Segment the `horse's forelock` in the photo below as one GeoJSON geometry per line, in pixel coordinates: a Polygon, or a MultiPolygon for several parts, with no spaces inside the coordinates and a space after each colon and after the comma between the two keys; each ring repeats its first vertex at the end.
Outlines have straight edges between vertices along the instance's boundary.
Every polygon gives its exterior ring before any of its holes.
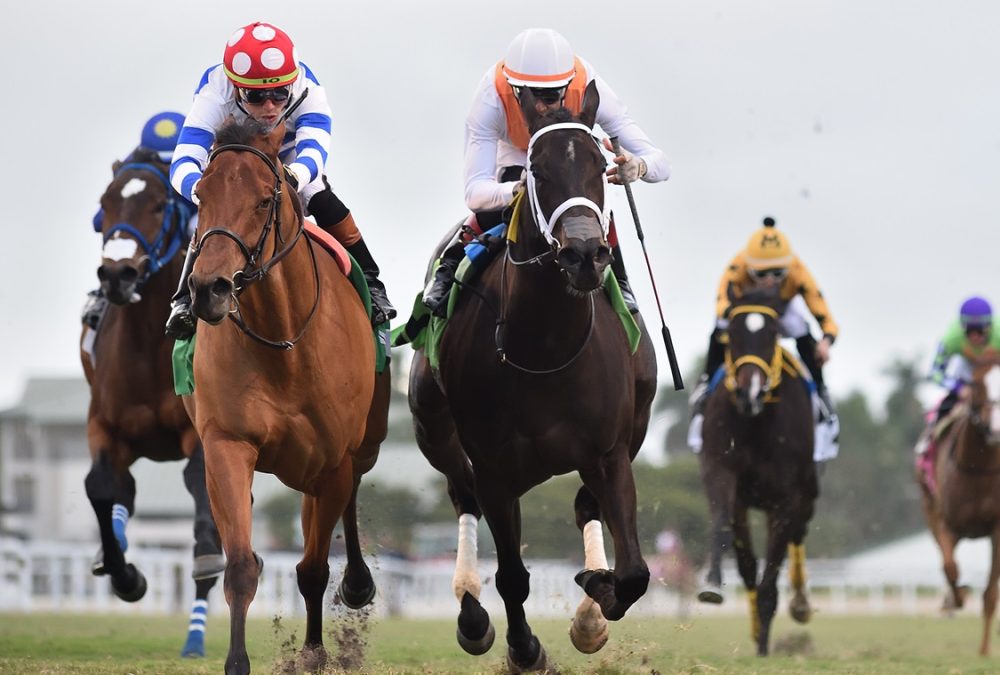
{"type": "Polygon", "coordinates": [[[251,117],[241,121],[234,120],[229,122],[216,133],[216,145],[252,145],[254,140],[268,135],[272,130],[270,126],[251,117]]]}

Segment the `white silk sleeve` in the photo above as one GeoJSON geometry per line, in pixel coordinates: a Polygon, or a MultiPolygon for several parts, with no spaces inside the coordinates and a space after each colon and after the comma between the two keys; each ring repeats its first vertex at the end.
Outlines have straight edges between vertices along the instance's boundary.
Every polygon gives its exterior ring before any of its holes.
{"type": "Polygon", "coordinates": [[[664,153],[654,145],[645,133],[630,116],[627,109],[614,92],[600,77],[595,75],[600,101],[596,121],[609,136],[618,137],[621,147],[644,160],[648,170],[641,180],[652,183],[667,180],[671,173],[671,167],[664,153]]]}
{"type": "Polygon", "coordinates": [[[514,183],[498,183],[497,178],[497,164],[498,144],[506,133],[506,120],[502,105],[493,85],[493,73],[492,68],[481,80],[471,109],[466,119],[464,169],[466,207],[475,212],[500,210],[512,202],[514,183]]]}

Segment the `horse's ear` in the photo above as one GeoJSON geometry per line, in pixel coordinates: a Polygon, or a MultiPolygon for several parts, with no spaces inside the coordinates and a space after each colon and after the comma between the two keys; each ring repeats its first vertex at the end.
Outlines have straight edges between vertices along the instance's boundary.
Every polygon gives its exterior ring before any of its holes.
{"type": "Polygon", "coordinates": [[[580,122],[591,128],[594,126],[600,101],[600,97],[596,84],[596,80],[592,80],[588,85],[585,91],[583,100],[579,117],[580,122]]]}
{"type": "Polygon", "coordinates": [[[286,124],[284,120],[282,120],[269,132],[267,137],[268,149],[268,154],[277,157],[280,151],[285,136],[286,124]]]}
{"type": "Polygon", "coordinates": [[[536,109],[536,99],[534,95],[528,87],[520,87],[519,101],[522,112],[524,116],[530,136],[539,128],[539,124],[540,116],[536,109]]]}
{"type": "Polygon", "coordinates": [[[122,165],[123,164],[121,160],[115,160],[112,165],[112,172],[115,176],[122,165]]]}

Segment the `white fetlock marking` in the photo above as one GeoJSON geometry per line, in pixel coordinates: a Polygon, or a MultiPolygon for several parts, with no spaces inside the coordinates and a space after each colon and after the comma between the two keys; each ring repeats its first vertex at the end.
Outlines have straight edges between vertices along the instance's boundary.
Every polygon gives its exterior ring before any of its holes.
{"type": "Polygon", "coordinates": [[[585,568],[589,570],[604,569],[609,569],[604,546],[603,530],[601,521],[597,520],[592,520],[585,524],[583,530],[585,554],[585,568]]]}
{"type": "Polygon", "coordinates": [[[456,568],[453,580],[453,590],[460,603],[463,595],[467,592],[478,600],[481,589],[481,582],[478,572],[478,519],[470,514],[462,514],[459,518],[459,533],[456,560],[456,568]]]}

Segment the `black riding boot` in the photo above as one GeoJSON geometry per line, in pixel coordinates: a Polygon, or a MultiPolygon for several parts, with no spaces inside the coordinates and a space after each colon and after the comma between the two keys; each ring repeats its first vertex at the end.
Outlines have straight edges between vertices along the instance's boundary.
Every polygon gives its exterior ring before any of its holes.
{"type": "Polygon", "coordinates": [[[188,339],[195,333],[196,319],[191,310],[191,297],[188,282],[196,256],[189,248],[186,253],[184,263],[176,292],[172,297],[171,313],[168,318],[165,329],[166,334],[176,339],[188,339]]]}
{"type": "Polygon", "coordinates": [[[108,305],[108,301],[100,288],[89,291],[82,313],[82,323],[96,331],[108,305]]]}
{"type": "Polygon", "coordinates": [[[689,398],[692,415],[703,414],[709,384],[712,377],[722,364],[725,357],[725,346],[721,340],[723,333],[721,329],[715,328],[710,337],[710,341],[704,370],[689,398]]]}
{"type": "Polygon", "coordinates": [[[622,255],[620,249],[620,244],[616,244],[612,250],[612,258],[611,267],[620,288],[625,303],[630,313],[635,314],[639,311],[636,299],[630,287],[627,276],[622,255]]]}
{"type": "Polygon", "coordinates": [[[821,420],[835,415],[834,407],[824,383],[822,368],[816,356],[816,350],[817,342],[811,333],[796,339],[796,346],[800,358],[813,379],[820,400],[826,411],[821,411],[821,420]]]}
{"type": "Polygon", "coordinates": [[[447,315],[448,302],[456,271],[465,255],[465,243],[459,240],[450,245],[442,254],[440,263],[435,270],[432,278],[423,292],[422,301],[425,306],[430,309],[435,316],[442,317],[447,315]]]}
{"type": "Polygon", "coordinates": [[[373,258],[364,240],[360,239],[346,249],[358,263],[368,284],[372,303],[372,324],[376,326],[396,317],[398,313],[387,297],[387,292],[383,283],[378,277],[380,270],[373,258]]]}

